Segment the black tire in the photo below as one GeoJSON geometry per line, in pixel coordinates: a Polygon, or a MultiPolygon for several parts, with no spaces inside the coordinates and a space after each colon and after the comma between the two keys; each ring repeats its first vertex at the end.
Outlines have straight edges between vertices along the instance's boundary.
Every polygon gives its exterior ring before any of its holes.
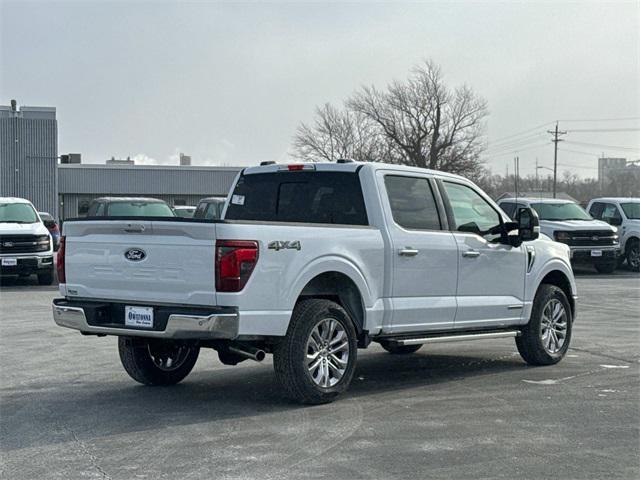
{"type": "Polygon", "coordinates": [[[199,353],[199,347],[182,343],[163,340],[150,340],[120,336],[118,340],[119,355],[123,366],[128,375],[138,382],[147,385],[171,385],[176,384],[185,378],[192,370],[197,360],[199,353]],[[156,362],[164,354],[171,355],[172,353],[177,356],[178,364],[174,366],[161,367],[153,361],[152,352],[157,355],[156,362]]]}
{"type": "Polygon", "coordinates": [[[626,246],[626,258],[629,269],[636,272],[640,271],[640,241],[636,240],[629,240],[626,246]]]}
{"type": "Polygon", "coordinates": [[[295,307],[286,336],[274,349],[274,366],[276,378],[288,398],[304,404],[321,404],[330,402],[347,389],[352,379],[355,369],[357,354],[357,335],[352,320],[344,309],[334,302],[322,299],[310,299],[299,302],[295,307]],[[348,356],[342,377],[332,386],[324,387],[315,383],[305,363],[309,339],[314,329],[327,319],[338,321],[346,335],[348,356]]]}
{"type": "Polygon", "coordinates": [[[401,355],[410,354],[417,352],[422,346],[422,344],[414,345],[397,345],[392,343],[384,342],[379,342],[383,349],[392,354],[397,354],[401,355]]]}
{"type": "Polygon", "coordinates": [[[519,352],[523,359],[531,365],[551,365],[559,362],[564,356],[568,350],[571,339],[573,320],[572,313],[568,299],[562,290],[554,285],[546,284],[542,284],[539,288],[534,300],[530,321],[521,331],[521,335],[516,338],[516,344],[519,352]],[[551,352],[544,346],[542,333],[543,311],[548,304],[555,300],[559,301],[562,305],[566,314],[566,321],[565,336],[563,344],[557,352],[551,352]]]}
{"type": "Polygon", "coordinates": [[[595,268],[599,273],[604,274],[610,274],[614,272],[616,270],[617,266],[617,262],[615,260],[614,262],[600,263],[598,263],[594,264],[595,268]]]}
{"type": "Polygon", "coordinates": [[[54,271],[50,270],[45,272],[37,274],[38,281],[39,285],[52,285],[54,278],[53,272],[54,271]]]}

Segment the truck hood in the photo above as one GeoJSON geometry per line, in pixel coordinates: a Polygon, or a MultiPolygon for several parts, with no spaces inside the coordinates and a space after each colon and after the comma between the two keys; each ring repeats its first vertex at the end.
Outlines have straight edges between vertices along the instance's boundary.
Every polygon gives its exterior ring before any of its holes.
{"type": "Polygon", "coordinates": [[[613,227],[604,221],[596,220],[588,220],[584,221],[580,220],[551,221],[547,220],[540,220],[540,225],[542,230],[552,231],[561,230],[573,231],[586,230],[600,230],[598,229],[616,231],[613,227]]]}
{"type": "Polygon", "coordinates": [[[27,235],[31,234],[36,235],[45,235],[50,234],[46,227],[41,223],[23,224],[19,223],[3,222],[0,225],[0,235],[10,235],[14,234],[19,235],[27,235]]]}

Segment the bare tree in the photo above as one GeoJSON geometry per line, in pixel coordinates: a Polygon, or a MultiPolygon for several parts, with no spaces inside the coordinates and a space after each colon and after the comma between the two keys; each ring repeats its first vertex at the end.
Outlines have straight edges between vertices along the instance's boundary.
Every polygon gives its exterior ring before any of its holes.
{"type": "Polygon", "coordinates": [[[301,124],[298,129],[294,138],[293,151],[294,156],[309,161],[334,161],[341,158],[349,158],[359,161],[374,161],[380,158],[385,158],[392,154],[389,150],[391,146],[389,142],[373,124],[365,117],[355,112],[339,109],[328,103],[316,109],[316,117],[313,125],[301,124]]]}
{"type": "Polygon", "coordinates": [[[483,121],[487,114],[486,102],[466,86],[451,90],[445,85],[440,67],[432,62],[426,62],[413,70],[406,82],[395,81],[382,90],[372,87],[363,87],[347,100],[343,111],[327,105],[317,110],[317,118],[312,128],[304,124],[299,128],[294,141],[295,155],[302,158],[333,160],[343,155],[347,155],[355,159],[381,161],[449,171],[469,175],[478,174],[481,170],[480,154],[483,148],[483,121]]]}

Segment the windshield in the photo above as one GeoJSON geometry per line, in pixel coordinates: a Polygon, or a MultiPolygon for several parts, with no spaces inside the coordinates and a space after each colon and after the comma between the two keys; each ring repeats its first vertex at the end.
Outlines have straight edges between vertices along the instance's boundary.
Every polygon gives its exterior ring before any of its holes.
{"type": "Polygon", "coordinates": [[[192,218],[195,211],[195,207],[190,207],[188,208],[175,208],[175,214],[179,217],[186,218],[192,218]]]}
{"type": "Polygon", "coordinates": [[[0,223],[14,223],[29,224],[38,223],[39,219],[35,211],[31,205],[26,203],[2,203],[0,206],[0,223]]]}
{"type": "Polygon", "coordinates": [[[130,216],[153,217],[174,217],[175,215],[171,209],[167,204],[158,202],[115,202],[108,205],[107,216],[130,216]]]}
{"type": "Polygon", "coordinates": [[[580,206],[574,203],[532,203],[531,206],[538,214],[540,220],[558,221],[569,220],[592,220],[593,218],[580,206]]]}
{"type": "Polygon", "coordinates": [[[632,203],[621,203],[621,206],[625,214],[628,219],[640,219],[640,202],[634,202],[632,203]]]}

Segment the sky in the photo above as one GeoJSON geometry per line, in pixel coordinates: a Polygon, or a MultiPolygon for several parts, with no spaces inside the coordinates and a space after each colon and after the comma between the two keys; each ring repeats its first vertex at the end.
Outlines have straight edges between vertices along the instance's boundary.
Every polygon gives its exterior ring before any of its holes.
{"type": "Polygon", "coordinates": [[[208,2],[0,1],[0,104],[6,105],[15,97],[19,104],[57,107],[59,153],[80,152],[84,163],[102,163],[109,158],[134,157],[138,163],[177,164],[179,151],[192,156],[193,165],[252,165],[264,160],[288,161],[294,132],[300,123],[312,121],[315,107],[326,102],[339,104],[363,84],[383,87],[395,79],[405,79],[413,66],[429,58],[439,64],[450,87],[466,84],[487,100],[490,113],[486,121],[487,166],[496,173],[513,172],[513,156],[519,155],[521,175],[534,173],[536,159],[545,169],[553,166],[553,145],[545,132],[559,122],[560,129],[568,131],[559,147],[558,168],[587,177],[596,177],[598,155],[640,159],[640,2],[515,2],[481,1],[348,3],[208,2]]]}

